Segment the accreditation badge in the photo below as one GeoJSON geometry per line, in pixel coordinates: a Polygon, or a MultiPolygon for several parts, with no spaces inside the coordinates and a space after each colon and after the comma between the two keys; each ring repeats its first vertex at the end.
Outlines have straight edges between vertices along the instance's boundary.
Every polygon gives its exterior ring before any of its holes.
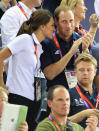
{"type": "Polygon", "coordinates": [[[98,124],[96,128],[96,131],[99,131],[99,122],[98,120],[98,124]]]}
{"type": "Polygon", "coordinates": [[[65,73],[65,77],[66,76],[69,87],[70,88],[74,87],[77,83],[77,79],[75,71],[67,71],[66,69],[65,73]]]}
{"type": "Polygon", "coordinates": [[[35,85],[35,97],[36,101],[39,101],[41,98],[41,79],[40,78],[36,78],[35,85]]]}
{"type": "Polygon", "coordinates": [[[96,127],[96,131],[99,131],[99,127],[96,127]]]}

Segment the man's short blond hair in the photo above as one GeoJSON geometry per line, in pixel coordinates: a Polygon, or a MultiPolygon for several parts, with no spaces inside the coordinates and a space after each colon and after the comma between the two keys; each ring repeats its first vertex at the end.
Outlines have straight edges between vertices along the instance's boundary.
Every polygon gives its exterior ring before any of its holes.
{"type": "Polygon", "coordinates": [[[65,12],[70,11],[74,14],[73,10],[68,6],[62,5],[61,5],[57,7],[54,12],[54,18],[58,21],[59,20],[59,16],[61,12],[65,12]]]}
{"type": "Polygon", "coordinates": [[[61,5],[69,6],[72,10],[76,5],[77,4],[82,1],[80,0],[62,0],[60,4],[61,5]]]}
{"type": "Polygon", "coordinates": [[[97,68],[97,62],[95,58],[91,55],[88,53],[81,53],[77,58],[75,61],[75,68],[78,66],[76,65],[82,61],[87,62],[91,62],[94,66],[96,70],[97,68]]]}

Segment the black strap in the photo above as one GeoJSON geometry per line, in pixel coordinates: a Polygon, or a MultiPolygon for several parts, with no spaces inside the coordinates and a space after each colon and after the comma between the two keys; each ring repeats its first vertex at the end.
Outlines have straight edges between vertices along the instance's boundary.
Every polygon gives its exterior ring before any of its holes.
{"type": "Polygon", "coordinates": [[[73,131],[72,125],[70,121],[70,120],[67,119],[67,126],[66,131],[73,131]]]}

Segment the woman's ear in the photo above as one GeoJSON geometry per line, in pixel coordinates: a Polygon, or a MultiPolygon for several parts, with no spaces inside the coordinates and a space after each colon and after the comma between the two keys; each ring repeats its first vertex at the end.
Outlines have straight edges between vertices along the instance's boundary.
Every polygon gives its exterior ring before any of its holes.
{"type": "Polygon", "coordinates": [[[42,31],[45,29],[45,25],[41,25],[40,28],[42,31]]]}

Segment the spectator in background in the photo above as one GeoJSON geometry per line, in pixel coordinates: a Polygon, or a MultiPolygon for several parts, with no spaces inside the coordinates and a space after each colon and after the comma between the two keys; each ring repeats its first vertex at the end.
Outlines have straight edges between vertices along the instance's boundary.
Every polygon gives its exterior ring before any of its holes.
{"type": "Polygon", "coordinates": [[[36,125],[35,120],[36,114],[37,116],[38,110],[40,108],[37,108],[39,104],[39,100],[38,103],[35,99],[40,96],[38,96],[37,93],[39,93],[38,90],[35,94],[34,81],[34,77],[37,71],[39,70],[40,66],[40,56],[43,51],[40,42],[46,38],[52,39],[52,34],[53,34],[55,30],[54,26],[54,22],[53,18],[51,14],[48,10],[45,10],[41,9],[43,10],[38,10],[32,13],[32,14],[29,20],[23,24],[21,29],[24,30],[24,27],[27,27],[27,34],[23,34],[17,37],[6,46],[0,53],[0,71],[1,75],[0,80],[0,85],[4,87],[5,89],[6,85],[5,87],[2,77],[3,65],[3,60],[4,60],[9,57],[12,56],[12,68],[11,77],[7,83],[9,94],[8,99],[9,97],[9,103],[16,104],[24,105],[28,106],[27,120],[29,127],[29,131],[30,131],[34,130],[36,125]]]}
{"type": "MultiPolygon", "coordinates": [[[[8,91],[5,89],[1,87],[0,88],[0,118],[2,113],[2,108],[4,103],[8,103],[8,91]]],[[[26,122],[22,122],[19,127],[19,131],[28,131],[28,126],[26,122]]],[[[0,126],[2,126],[1,123],[0,126]]],[[[1,122],[1,121],[0,120],[0,122],[1,122]]]]}
{"type": "MultiPolygon", "coordinates": [[[[51,111],[50,115],[41,122],[38,125],[36,129],[36,131],[84,131],[84,129],[79,125],[68,120],[68,116],[70,108],[70,98],[69,94],[67,90],[64,86],[58,85],[51,87],[48,92],[48,105],[51,109],[51,111]]],[[[87,119],[86,123],[87,127],[86,127],[85,131],[96,131],[96,126],[98,122],[97,117],[95,116],[91,116],[87,119]]]]}
{"type": "Polygon", "coordinates": [[[0,0],[0,20],[1,18],[7,9],[11,6],[15,6],[17,3],[17,1],[15,0],[0,0]]]}
{"type": "MultiPolygon", "coordinates": [[[[77,57],[77,58],[75,62],[75,70],[77,77],[77,85],[73,88],[69,89],[70,95],[71,104],[70,109],[70,116],[72,116],[73,118],[73,115],[77,116],[77,113],[81,112],[82,110],[84,114],[84,110],[86,113],[80,117],[79,116],[75,118],[74,116],[74,120],[73,122],[77,122],[78,123],[83,127],[85,128],[86,126],[86,118],[90,116],[91,115],[97,115],[97,116],[99,120],[99,111],[96,111],[99,110],[99,93],[97,89],[93,84],[93,80],[96,74],[97,68],[97,62],[95,58],[91,55],[87,53],[83,53],[81,54],[77,57]],[[97,110],[95,110],[96,108],[97,110]]],[[[99,131],[99,127],[97,127],[98,129],[99,131]]]]}
{"type": "MultiPolygon", "coordinates": [[[[84,3],[84,0],[68,0],[70,1],[66,0],[62,0],[61,3],[61,5],[65,5],[70,7],[74,12],[75,20],[74,18],[75,24],[75,30],[78,34],[82,35],[82,36],[87,34],[86,28],[85,30],[80,23],[82,21],[86,18],[85,17],[87,9],[84,3]]],[[[89,31],[89,32],[93,37],[91,44],[93,42],[95,34],[96,34],[97,26],[98,24],[96,20],[97,20],[98,16],[95,14],[93,14],[91,15],[89,20],[91,25],[89,31]]],[[[95,42],[94,43],[95,45],[95,42]]]]}

